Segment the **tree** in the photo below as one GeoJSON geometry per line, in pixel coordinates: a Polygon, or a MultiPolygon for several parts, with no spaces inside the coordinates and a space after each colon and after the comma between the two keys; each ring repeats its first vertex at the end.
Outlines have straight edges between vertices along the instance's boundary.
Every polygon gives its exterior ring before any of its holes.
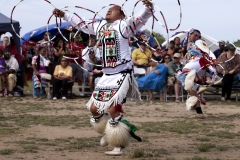
{"type": "Polygon", "coordinates": [[[238,39],[238,40],[234,42],[234,44],[236,47],[240,47],[240,39],[238,39]]]}
{"type": "MultiPolygon", "coordinates": [[[[157,40],[159,44],[162,44],[165,40],[165,39],[162,34],[158,33],[153,31],[153,34],[154,36],[157,40]]],[[[152,36],[153,35],[151,35],[149,30],[145,30],[146,33],[152,36]]],[[[155,43],[156,45],[156,42],[155,43]]]]}

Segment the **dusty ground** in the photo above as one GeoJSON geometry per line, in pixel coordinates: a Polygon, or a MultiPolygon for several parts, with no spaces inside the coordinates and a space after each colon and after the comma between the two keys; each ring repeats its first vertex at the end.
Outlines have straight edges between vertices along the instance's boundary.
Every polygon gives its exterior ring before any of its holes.
{"type": "Polygon", "coordinates": [[[125,155],[118,157],[110,157],[105,155],[104,152],[113,148],[109,147],[104,148],[99,146],[100,135],[93,131],[89,123],[90,114],[85,107],[88,98],[79,98],[65,101],[61,100],[54,101],[50,100],[41,100],[35,101],[30,96],[23,98],[0,98],[0,160],[24,159],[29,160],[37,159],[42,160],[76,160],[87,159],[92,160],[96,159],[100,160],[115,159],[138,159],[185,160],[207,160],[211,159],[218,160],[240,160],[240,125],[239,121],[240,115],[240,103],[232,102],[221,103],[220,101],[210,101],[203,110],[207,117],[205,120],[188,119],[192,113],[186,111],[184,103],[177,104],[173,102],[163,103],[155,101],[151,104],[146,102],[136,107],[134,102],[128,102],[125,106],[125,117],[131,122],[138,126],[140,130],[135,133],[143,138],[143,142],[138,142],[132,139],[132,144],[125,151],[125,155]]]}

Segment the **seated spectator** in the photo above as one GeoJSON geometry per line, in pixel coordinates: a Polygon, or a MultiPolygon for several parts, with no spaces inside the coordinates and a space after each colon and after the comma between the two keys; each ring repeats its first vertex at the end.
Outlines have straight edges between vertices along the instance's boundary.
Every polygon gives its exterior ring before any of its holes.
{"type": "MultiPolygon", "coordinates": [[[[225,76],[223,77],[222,84],[222,95],[221,100],[224,101],[230,101],[231,96],[232,86],[234,78],[234,75],[240,73],[240,55],[236,54],[235,55],[236,48],[231,44],[230,44],[225,48],[229,51],[223,53],[219,56],[217,60],[220,62],[225,62],[222,65],[225,70],[225,76]],[[232,59],[230,61],[226,62],[224,61],[230,60],[228,59],[232,59]]],[[[217,67],[217,71],[220,73],[224,72],[223,71],[218,65],[217,67]]]]}
{"type": "Polygon", "coordinates": [[[181,57],[180,53],[175,53],[173,57],[174,60],[168,64],[168,82],[170,85],[174,85],[174,88],[176,99],[175,101],[178,102],[180,102],[179,93],[179,88],[181,84],[180,83],[176,78],[177,75],[182,72],[183,66],[184,65],[180,63],[180,59],[181,57]]]}
{"type": "Polygon", "coordinates": [[[56,100],[59,96],[60,91],[59,93],[60,88],[62,88],[62,99],[66,99],[68,92],[68,80],[69,82],[72,78],[72,69],[68,64],[68,60],[66,58],[62,57],[61,60],[61,64],[56,66],[53,76],[54,76],[53,83],[53,100],[56,100]]]}
{"type": "Polygon", "coordinates": [[[9,37],[8,36],[4,36],[3,39],[3,43],[4,44],[0,45],[0,50],[4,51],[4,50],[9,44],[9,37]]]}
{"type": "Polygon", "coordinates": [[[94,48],[94,47],[96,44],[96,38],[95,36],[91,36],[91,38],[87,40],[87,42],[88,46],[84,49],[83,48],[82,55],[82,59],[85,61],[87,61],[89,57],[88,55],[90,51],[90,49],[94,49],[95,55],[99,60],[100,58],[100,52],[99,48],[94,48]]]}
{"type": "Polygon", "coordinates": [[[225,41],[222,40],[218,42],[219,44],[219,49],[217,49],[217,50],[213,52],[217,59],[224,51],[225,47],[225,41]]]}
{"type": "MultiPolygon", "coordinates": [[[[78,85],[79,86],[81,86],[83,81],[83,76],[84,72],[82,68],[78,65],[83,65],[82,56],[82,50],[84,47],[84,45],[79,42],[80,37],[78,36],[77,36],[73,39],[73,43],[71,43],[69,47],[70,49],[70,54],[68,54],[69,57],[74,58],[79,58],[75,60],[78,62],[76,63],[74,59],[69,59],[69,63],[68,65],[72,67],[72,75],[76,83],[77,81],[78,85]]],[[[80,90],[81,87],[79,87],[79,89],[80,90]]]]}
{"type": "Polygon", "coordinates": [[[27,41],[25,44],[25,49],[27,53],[27,57],[25,65],[25,71],[27,71],[23,73],[25,74],[24,76],[25,80],[24,78],[24,85],[27,86],[28,86],[27,81],[28,80],[32,79],[32,72],[33,74],[32,65],[32,59],[35,55],[35,47],[36,43],[32,41],[27,41]]]}
{"type": "Polygon", "coordinates": [[[87,73],[90,89],[92,93],[94,91],[95,79],[99,77],[102,77],[103,73],[102,72],[102,67],[98,65],[101,65],[101,60],[99,59],[95,56],[95,52],[92,50],[91,50],[88,55],[89,56],[88,60],[84,63],[84,68],[88,70],[88,73],[87,73]],[[95,64],[97,65],[94,65],[95,64]]]}
{"type": "Polygon", "coordinates": [[[11,56],[15,56],[13,57],[18,61],[19,67],[18,80],[17,85],[23,88],[24,86],[24,79],[25,65],[24,65],[26,61],[27,57],[27,54],[24,47],[23,46],[19,46],[22,48],[20,48],[20,52],[19,54],[18,49],[16,45],[13,37],[10,37],[10,45],[9,45],[6,47],[10,49],[11,56]]]}
{"type": "Polygon", "coordinates": [[[168,50],[167,53],[172,56],[171,57],[172,59],[174,54],[175,48],[175,42],[174,41],[170,41],[167,47],[168,50]]]}
{"type": "Polygon", "coordinates": [[[47,73],[47,68],[49,64],[50,61],[45,57],[46,55],[46,51],[45,47],[43,47],[39,46],[37,52],[37,56],[34,56],[32,59],[32,67],[34,72],[33,75],[32,79],[33,83],[34,93],[33,95],[34,99],[42,99],[45,92],[45,88],[48,87],[48,83],[47,79],[42,78],[41,75],[43,73],[47,73]]]}
{"type": "Polygon", "coordinates": [[[152,58],[152,54],[150,50],[147,47],[146,43],[142,41],[139,42],[140,48],[134,50],[132,54],[132,61],[134,65],[135,66],[139,68],[142,68],[147,69],[148,66],[151,58],[152,58]]]}
{"type": "Polygon", "coordinates": [[[4,51],[0,50],[0,97],[2,97],[4,93],[4,83],[2,83],[2,72],[4,72],[6,67],[5,60],[3,54],[3,52],[4,51]]]}
{"type": "Polygon", "coordinates": [[[181,39],[179,37],[175,37],[174,40],[175,48],[181,48],[181,39]]]}
{"type": "Polygon", "coordinates": [[[64,42],[60,37],[59,39],[57,39],[53,46],[55,50],[54,55],[54,62],[55,66],[60,64],[60,60],[62,56],[66,55],[68,51],[67,50],[66,46],[64,42]]]}
{"type": "Polygon", "coordinates": [[[45,57],[49,60],[50,60],[51,63],[49,64],[48,69],[50,74],[53,74],[54,68],[55,70],[54,61],[54,48],[52,46],[51,42],[48,40],[51,39],[51,35],[50,32],[45,32],[44,37],[42,40],[38,41],[38,43],[36,45],[35,50],[35,54],[39,53],[38,52],[38,48],[41,47],[45,47],[46,52],[46,56],[45,57]]]}
{"type": "Polygon", "coordinates": [[[3,86],[2,84],[3,89],[7,87],[7,95],[10,97],[14,96],[13,95],[13,89],[16,85],[16,83],[17,79],[16,74],[19,69],[19,65],[16,59],[12,56],[11,55],[10,50],[9,48],[5,48],[4,51],[4,57],[6,66],[6,70],[2,72],[2,77],[1,75],[3,86]]]}
{"type": "MultiPolygon", "coordinates": [[[[161,92],[163,88],[166,81],[167,73],[167,69],[166,65],[162,64],[160,64],[157,62],[151,62],[151,64],[152,66],[148,68],[149,73],[143,77],[139,78],[136,80],[138,84],[138,85],[141,89],[148,90],[149,96],[149,97],[150,102],[153,98],[153,91],[161,92]]],[[[163,98],[163,97],[161,93],[160,95],[160,99],[162,102],[163,98]]],[[[170,59],[170,56],[169,57],[170,59]]]]}
{"type": "Polygon", "coordinates": [[[162,51],[159,47],[158,49],[158,46],[156,46],[153,48],[157,50],[155,51],[153,51],[152,58],[157,61],[160,62],[162,61],[162,51]]]}
{"type": "Polygon", "coordinates": [[[178,53],[181,55],[180,59],[180,63],[183,64],[187,63],[186,62],[185,57],[184,58],[182,48],[176,48],[174,52],[175,53],[173,54],[178,53]]]}

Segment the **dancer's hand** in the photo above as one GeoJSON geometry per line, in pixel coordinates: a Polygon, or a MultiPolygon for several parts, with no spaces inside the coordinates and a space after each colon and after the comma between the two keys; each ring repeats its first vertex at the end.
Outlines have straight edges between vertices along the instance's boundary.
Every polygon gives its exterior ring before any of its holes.
{"type": "Polygon", "coordinates": [[[143,3],[146,7],[151,8],[152,8],[152,1],[150,0],[142,0],[143,3]]]}
{"type": "Polygon", "coordinates": [[[234,74],[235,70],[234,69],[230,71],[229,70],[229,74],[234,74]]]}
{"type": "Polygon", "coordinates": [[[53,12],[53,13],[56,17],[60,17],[60,18],[64,17],[65,14],[66,13],[58,9],[54,9],[53,12]]]}

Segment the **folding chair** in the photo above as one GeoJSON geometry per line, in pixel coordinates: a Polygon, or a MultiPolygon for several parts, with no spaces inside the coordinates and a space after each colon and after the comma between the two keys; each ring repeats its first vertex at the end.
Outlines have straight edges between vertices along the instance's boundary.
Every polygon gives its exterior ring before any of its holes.
{"type": "MultiPolygon", "coordinates": [[[[134,68],[134,76],[136,79],[142,77],[146,75],[146,70],[142,68],[134,68]]],[[[139,88],[140,94],[141,92],[141,97],[144,96],[146,96],[147,100],[148,98],[148,93],[144,90],[140,90],[139,88]]]]}
{"type": "MultiPolygon", "coordinates": [[[[170,97],[176,97],[174,92],[173,95],[168,95],[168,93],[167,92],[170,86],[168,83],[164,88],[164,93],[165,91],[164,97],[165,95],[165,99],[166,103],[168,99],[170,97]]],[[[181,84],[179,87],[180,88],[179,91],[179,98],[181,98],[182,102],[184,102],[184,98],[183,87],[181,84]]],[[[171,86],[174,87],[174,86],[175,85],[171,86]]]]}
{"type": "Polygon", "coordinates": [[[146,75],[146,70],[142,68],[134,68],[134,76],[135,78],[139,78],[146,75]]]}

